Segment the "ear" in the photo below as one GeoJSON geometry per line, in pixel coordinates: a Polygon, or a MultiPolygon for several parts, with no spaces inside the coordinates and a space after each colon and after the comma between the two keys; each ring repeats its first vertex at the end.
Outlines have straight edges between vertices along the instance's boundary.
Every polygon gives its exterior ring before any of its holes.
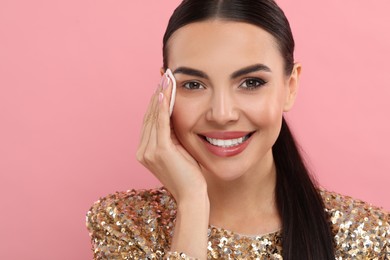
{"type": "Polygon", "coordinates": [[[299,85],[299,79],[301,72],[302,67],[300,63],[295,63],[292,72],[287,81],[287,91],[285,103],[283,111],[286,112],[290,111],[295,102],[296,97],[299,85]]]}

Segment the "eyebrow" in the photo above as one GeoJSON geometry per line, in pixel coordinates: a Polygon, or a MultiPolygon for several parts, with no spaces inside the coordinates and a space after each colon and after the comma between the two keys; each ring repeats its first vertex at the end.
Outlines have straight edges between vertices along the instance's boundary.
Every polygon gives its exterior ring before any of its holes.
{"type": "Polygon", "coordinates": [[[235,79],[236,78],[250,73],[259,71],[272,72],[270,68],[267,66],[263,64],[256,64],[245,67],[231,74],[231,79],[235,79]]]}
{"type": "Polygon", "coordinates": [[[183,74],[191,76],[194,76],[202,78],[209,79],[209,78],[206,73],[203,72],[199,70],[194,69],[187,67],[180,67],[175,70],[174,70],[173,74],[183,74]]]}
{"type": "MultiPolygon", "coordinates": [[[[231,74],[230,78],[233,79],[250,73],[259,71],[272,72],[270,68],[267,66],[263,64],[255,64],[243,68],[236,71],[231,74]]],[[[191,76],[194,76],[206,79],[209,79],[208,75],[204,72],[199,70],[187,67],[180,67],[175,70],[174,70],[173,74],[183,74],[191,76]]]]}

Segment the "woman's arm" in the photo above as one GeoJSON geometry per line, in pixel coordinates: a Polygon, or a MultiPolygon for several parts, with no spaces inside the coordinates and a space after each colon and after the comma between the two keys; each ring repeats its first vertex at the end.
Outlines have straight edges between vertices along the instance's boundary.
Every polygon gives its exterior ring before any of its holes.
{"type": "Polygon", "coordinates": [[[207,194],[207,191],[203,190],[193,198],[189,198],[188,201],[183,201],[178,204],[176,221],[173,238],[172,240],[171,251],[179,252],[183,252],[192,257],[199,259],[207,259],[207,251],[206,251],[208,240],[207,234],[208,230],[209,212],[209,202],[207,194]]]}
{"type": "Polygon", "coordinates": [[[207,191],[207,185],[197,161],[185,150],[176,137],[171,127],[170,122],[169,105],[172,88],[172,84],[167,76],[164,74],[161,85],[154,95],[145,115],[142,133],[141,141],[137,151],[137,159],[157,177],[173,196],[177,204],[177,211],[176,222],[171,247],[171,251],[182,253],[201,259],[207,259],[207,231],[209,219],[209,201],[207,191]]]}
{"type": "Polygon", "coordinates": [[[204,259],[198,252],[204,252],[207,245],[207,226],[201,231],[196,222],[200,220],[203,224],[203,220],[199,219],[200,205],[193,199],[188,209],[184,210],[184,215],[181,217],[176,217],[183,211],[176,204],[168,191],[164,189],[158,189],[154,190],[133,190],[125,192],[119,192],[102,198],[94,204],[88,212],[87,217],[87,227],[90,234],[95,260],[106,259],[183,259],[183,251],[189,256],[184,259],[204,259]],[[173,240],[178,242],[171,243],[173,235],[173,240]]]}

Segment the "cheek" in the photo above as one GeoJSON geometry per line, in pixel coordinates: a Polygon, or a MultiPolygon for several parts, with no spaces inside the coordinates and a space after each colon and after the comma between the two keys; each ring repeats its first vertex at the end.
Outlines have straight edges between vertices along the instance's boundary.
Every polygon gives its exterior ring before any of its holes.
{"type": "Polygon", "coordinates": [[[200,112],[199,109],[199,105],[193,100],[190,102],[184,98],[177,94],[171,120],[173,128],[179,140],[182,142],[184,138],[183,137],[190,132],[194,125],[195,125],[200,112]]]}
{"type": "Polygon", "coordinates": [[[263,95],[251,101],[246,100],[246,102],[242,102],[242,106],[245,107],[243,110],[252,122],[259,126],[266,127],[273,124],[277,123],[281,120],[283,113],[283,101],[282,103],[283,98],[279,95],[263,95]]]}

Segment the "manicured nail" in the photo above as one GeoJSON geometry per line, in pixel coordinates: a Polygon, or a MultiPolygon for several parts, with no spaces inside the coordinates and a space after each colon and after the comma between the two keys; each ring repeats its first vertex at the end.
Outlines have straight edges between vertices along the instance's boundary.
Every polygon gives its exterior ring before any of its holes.
{"type": "Polygon", "coordinates": [[[162,92],[160,92],[159,95],[159,102],[161,103],[163,99],[164,96],[162,92]]]}
{"type": "Polygon", "coordinates": [[[164,91],[169,85],[170,81],[170,79],[167,74],[164,74],[164,78],[165,78],[163,83],[163,87],[162,87],[164,91]]]}

